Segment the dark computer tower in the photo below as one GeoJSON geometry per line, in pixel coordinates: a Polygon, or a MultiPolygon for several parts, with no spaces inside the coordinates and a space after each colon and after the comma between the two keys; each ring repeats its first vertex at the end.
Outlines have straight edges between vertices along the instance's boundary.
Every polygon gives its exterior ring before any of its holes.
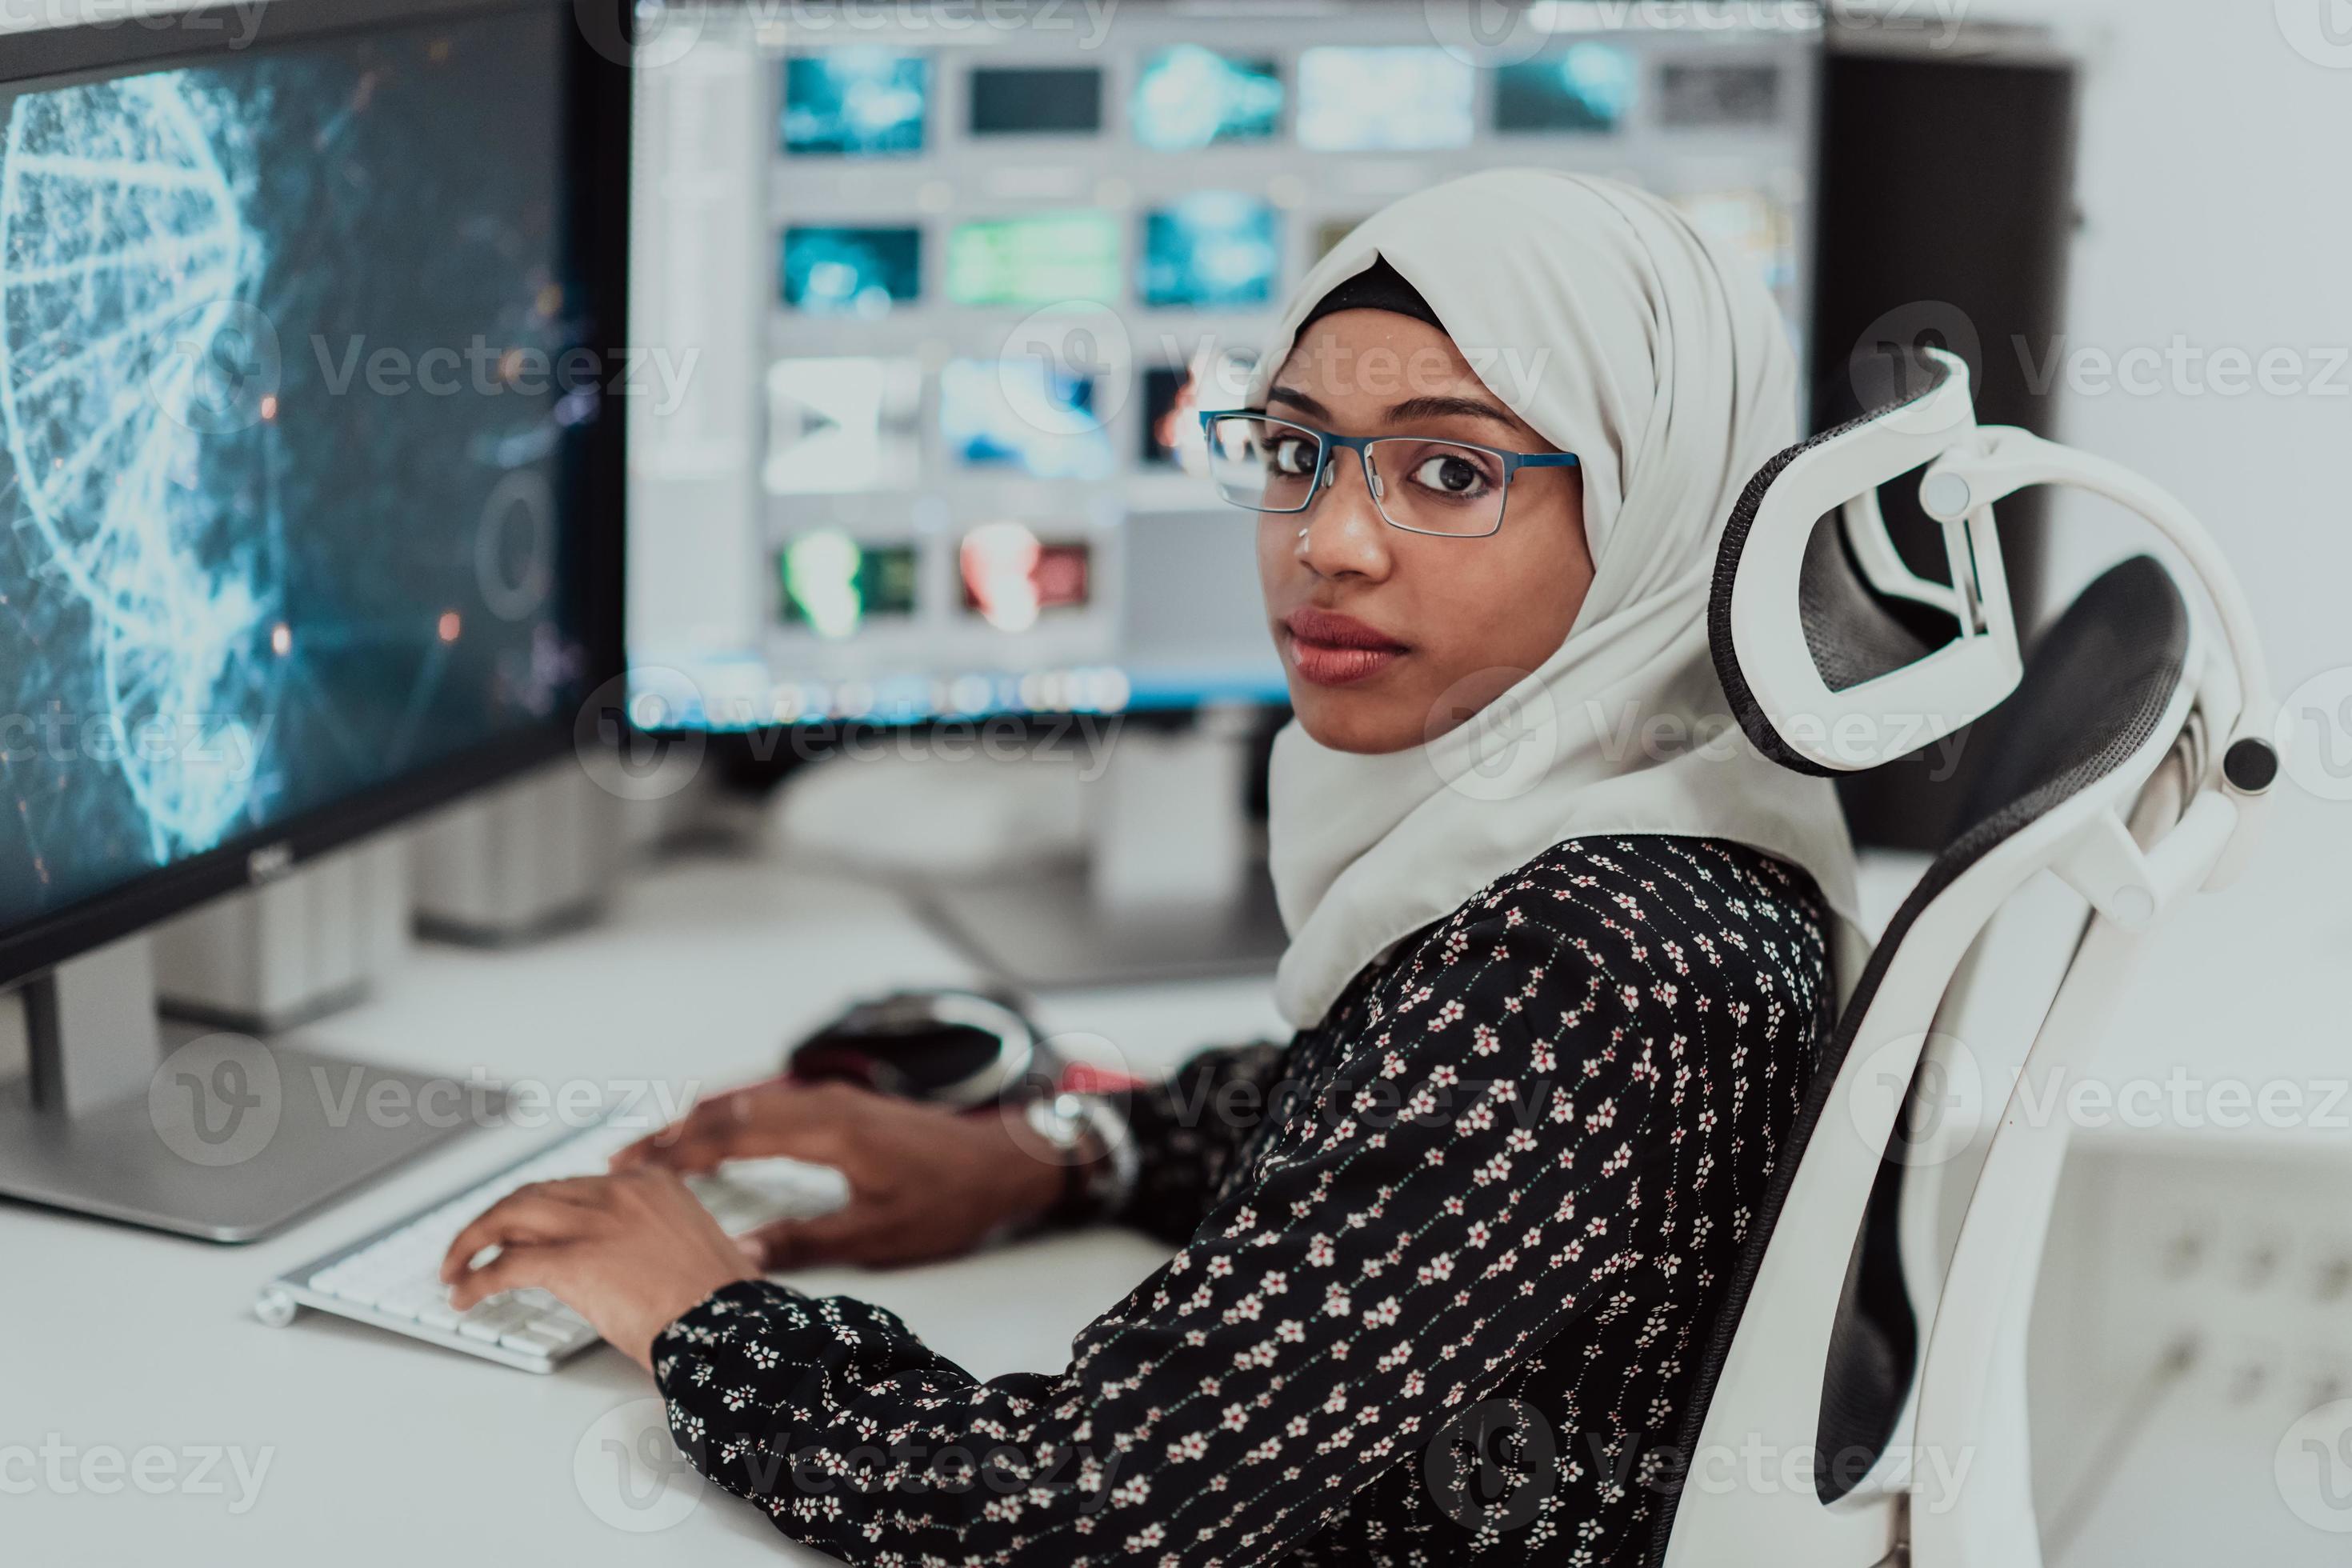
{"type": "MultiPolygon", "coordinates": [[[[1978,420],[2053,435],[2055,381],[2034,390],[2027,367],[2045,365],[2062,326],[2068,251],[2073,229],[2077,68],[2040,28],[1975,26],[1952,37],[1832,23],[1827,27],[1820,81],[1819,166],[1811,310],[1813,429],[1834,426],[1871,400],[1890,349],[1933,345],[1958,352],[1972,367],[1978,420]]],[[[1840,783],[1856,844],[1937,850],[1964,826],[1957,816],[1983,758],[1974,747],[1946,746],[1840,783]]],[[[2021,621],[2042,604],[2047,493],[2032,489],[2000,507],[1999,535],[2021,621]]],[[[1890,488],[1881,500],[1894,541],[1916,573],[1947,578],[1939,531],[1890,488]]]]}

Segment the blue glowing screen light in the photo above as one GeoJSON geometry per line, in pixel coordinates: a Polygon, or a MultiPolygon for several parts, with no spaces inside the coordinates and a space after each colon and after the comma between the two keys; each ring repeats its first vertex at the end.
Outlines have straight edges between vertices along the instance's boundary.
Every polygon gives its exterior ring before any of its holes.
{"type": "Polygon", "coordinates": [[[515,15],[267,51],[225,63],[26,91],[0,104],[0,924],[15,924],[571,710],[581,659],[556,584],[558,509],[576,426],[594,416],[598,390],[566,393],[552,368],[587,327],[572,314],[557,17],[515,15]]]}
{"type": "Polygon", "coordinates": [[[1146,147],[1162,151],[1191,151],[1223,142],[1265,141],[1274,136],[1285,97],[1282,83],[1272,60],[1239,60],[1195,45],[1181,45],[1154,54],[1141,68],[1133,100],[1132,121],[1137,140],[1146,147]]]}
{"type": "Polygon", "coordinates": [[[1272,300],[1279,267],[1276,216],[1270,204],[1235,192],[1199,192],[1145,215],[1139,291],[1147,306],[1224,309],[1263,306],[1272,300]]]}
{"type": "Polygon", "coordinates": [[[780,130],[782,148],[790,154],[854,157],[901,156],[919,153],[923,147],[930,65],[922,56],[877,47],[855,47],[787,58],[783,65],[783,96],[780,130]]]}
{"type": "Polygon", "coordinates": [[[1509,132],[1604,132],[1615,130],[1632,107],[1637,75],[1633,60],[1622,49],[1607,44],[1586,42],[1572,46],[1559,54],[1502,66],[1496,74],[1494,114],[1496,131],[1509,132]]]}
{"type": "Polygon", "coordinates": [[[1009,468],[1037,478],[1091,479],[1107,478],[1115,465],[1108,432],[1095,413],[1097,384],[1093,376],[1067,370],[1042,357],[997,361],[954,360],[942,366],[940,382],[940,421],[943,443],[953,459],[971,467],[1009,468]]]}
{"type": "Polygon", "coordinates": [[[921,230],[912,227],[794,226],[785,230],[781,246],[781,289],[786,304],[812,313],[879,318],[896,304],[915,300],[920,293],[921,230]]]}

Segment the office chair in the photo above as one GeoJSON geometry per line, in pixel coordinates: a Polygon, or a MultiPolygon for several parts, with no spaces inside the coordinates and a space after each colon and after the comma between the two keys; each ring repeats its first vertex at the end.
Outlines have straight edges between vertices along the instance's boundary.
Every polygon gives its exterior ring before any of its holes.
{"type": "Polygon", "coordinates": [[[2069,1129],[2063,1116],[2024,1114],[2019,1096],[2084,1058],[2144,935],[2189,891],[2225,883],[2248,851],[2278,764],[2263,665],[2238,586],[2200,528],[2168,495],[2116,466],[2012,429],[1976,426],[1963,363],[1934,351],[1907,365],[1907,395],[1778,455],[1752,480],[1725,529],[1710,608],[1710,644],[1735,714],[1757,747],[1789,767],[1818,774],[1874,766],[1979,721],[1964,743],[1994,748],[1960,820],[1969,825],[1931,863],[1889,924],[1853,985],[1752,1223],[1718,1330],[1704,1347],[1646,1561],[1655,1568],[2032,1568],[2041,1561],[2027,1458],[2025,1342],[2033,1287],[2069,1129]],[[2125,561],[2091,584],[2021,659],[1990,509],[2021,485],[2063,482],[2110,496],[2159,529],[2203,583],[2231,657],[2218,660],[2168,569],[2148,555],[2125,561]],[[1884,536],[1877,487],[1916,475],[1921,509],[1944,530],[1949,584],[1914,578],[1884,536]],[[1961,1068],[1983,1079],[1986,1116],[1977,1127],[1937,1127],[1945,1088],[1961,1068]],[[1991,938],[2020,917],[2038,921],[2022,963],[1991,938]],[[2083,901],[2048,899],[2053,877],[2083,901]]]}

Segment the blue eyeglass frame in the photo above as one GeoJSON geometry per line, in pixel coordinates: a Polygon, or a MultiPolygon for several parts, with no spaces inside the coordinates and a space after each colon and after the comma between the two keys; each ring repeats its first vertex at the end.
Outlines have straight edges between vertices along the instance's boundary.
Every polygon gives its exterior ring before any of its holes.
{"type": "Polygon", "coordinates": [[[1235,506],[1270,515],[1295,515],[1307,510],[1321,489],[1334,482],[1331,466],[1335,451],[1350,450],[1357,453],[1367,488],[1383,521],[1393,529],[1429,537],[1472,539],[1491,537],[1499,531],[1507,510],[1511,480],[1522,468],[1555,468],[1580,467],[1580,458],[1573,453],[1521,453],[1448,437],[1402,436],[1346,437],[1262,410],[1244,408],[1198,413],[1204,440],[1213,444],[1213,423],[1221,419],[1242,418],[1285,426],[1315,437],[1318,442],[1316,467],[1304,500],[1297,506],[1286,508],[1256,507],[1222,497],[1235,506]],[[1370,447],[1383,442],[1419,442],[1434,441],[1483,453],[1502,461],[1502,495],[1492,527],[1479,533],[1451,532],[1414,528],[1399,522],[1386,511],[1378,478],[1370,463],[1370,447]]]}

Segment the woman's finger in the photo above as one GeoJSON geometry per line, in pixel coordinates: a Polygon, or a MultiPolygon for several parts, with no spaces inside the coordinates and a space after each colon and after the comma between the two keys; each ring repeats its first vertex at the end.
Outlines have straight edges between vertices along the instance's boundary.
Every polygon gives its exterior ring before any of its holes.
{"type": "Polygon", "coordinates": [[[825,1097],[813,1089],[789,1085],[778,1080],[735,1090],[700,1103],[674,1126],[626,1146],[612,1158],[614,1171],[652,1166],[688,1173],[709,1172],[728,1160],[795,1154],[821,1122],[819,1109],[825,1097]]]}
{"type": "Polygon", "coordinates": [[[611,1178],[607,1176],[583,1175],[528,1184],[509,1196],[534,1195],[586,1207],[602,1207],[608,1200],[611,1188],[611,1178]]]}
{"type": "Polygon", "coordinates": [[[736,1089],[698,1102],[679,1121],[624,1148],[611,1158],[614,1170],[652,1166],[690,1173],[708,1170],[730,1156],[737,1142],[750,1134],[762,1109],[758,1097],[780,1091],[780,1085],[770,1083],[736,1089]]]}
{"type": "Polygon", "coordinates": [[[525,1188],[499,1201],[460,1231],[442,1260],[440,1275],[445,1282],[455,1282],[467,1273],[470,1261],[487,1247],[541,1246],[573,1240],[586,1233],[596,1210],[525,1188]]]}
{"type": "Polygon", "coordinates": [[[510,1247],[481,1267],[464,1275],[451,1285],[449,1298],[451,1310],[463,1312],[495,1295],[512,1290],[536,1287],[562,1294],[558,1281],[568,1247],[560,1245],[526,1245],[510,1247]]]}
{"type": "Polygon", "coordinates": [[[754,1264],[764,1271],[812,1267],[830,1263],[854,1261],[877,1227],[874,1216],[853,1206],[815,1219],[777,1221],[738,1236],[737,1242],[754,1264]]]}

